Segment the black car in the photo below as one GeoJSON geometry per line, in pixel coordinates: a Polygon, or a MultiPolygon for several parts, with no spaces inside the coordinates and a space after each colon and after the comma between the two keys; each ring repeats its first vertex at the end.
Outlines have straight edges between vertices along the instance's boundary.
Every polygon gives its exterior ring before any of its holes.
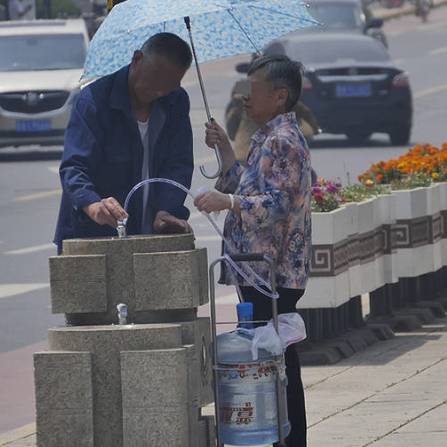
{"type": "Polygon", "coordinates": [[[350,32],[368,35],[375,38],[380,41],[383,45],[388,46],[386,36],[382,30],[383,20],[379,18],[375,18],[372,13],[365,0],[309,0],[309,11],[313,17],[317,19],[322,26],[306,28],[297,33],[322,32],[337,32],[350,33],[350,32]]]}
{"type": "Polygon", "coordinates": [[[296,35],[290,36],[274,41],[265,48],[265,54],[285,54],[294,60],[302,62],[306,68],[301,99],[314,113],[324,133],[346,134],[349,139],[356,143],[366,141],[373,132],[388,133],[393,145],[404,145],[409,142],[412,124],[412,96],[408,76],[391,61],[390,56],[384,46],[371,37],[351,34],[322,34],[296,35]]]}

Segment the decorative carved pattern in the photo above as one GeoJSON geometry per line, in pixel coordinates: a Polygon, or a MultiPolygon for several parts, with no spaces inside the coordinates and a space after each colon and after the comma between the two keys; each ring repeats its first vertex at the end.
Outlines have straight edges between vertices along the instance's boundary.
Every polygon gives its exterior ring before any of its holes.
{"type": "Polygon", "coordinates": [[[443,238],[447,238],[447,210],[443,210],[441,213],[442,219],[441,218],[442,226],[442,236],[443,238]]]}
{"type": "Polygon", "coordinates": [[[440,213],[433,216],[432,217],[432,243],[439,241],[443,236],[444,231],[443,230],[443,218],[441,214],[440,213]]]}
{"type": "Polygon", "coordinates": [[[312,253],[311,270],[311,276],[334,276],[334,261],[333,263],[334,255],[334,247],[330,245],[314,245],[312,253]]]}
{"type": "Polygon", "coordinates": [[[315,277],[322,276],[334,276],[346,271],[349,267],[360,263],[365,264],[385,254],[390,254],[398,249],[413,248],[435,243],[442,238],[447,238],[447,209],[433,216],[426,216],[414,219],[399,220],[393,225],[388,224],[370,232],[351,236],[347,239],[334,245],[314,245],[311,266],[311,276],[315,277]]]}
{"type": "Polygon", "coordinates": [[[393,242],[393,248],[408,248],[411,246],[410,233],[410,224],[406,223],[393,224],[391,229],[393,237],[392,236],[393,242]]]}
{"type": "Polygon", "coordinates": [[[431,234],[432,230],[431,220],[428,215],[420,218],[411,220],[410,223],[411,245],[413,247],[418,247],[423,245],[430,244],[432,239],[431,234]]]}

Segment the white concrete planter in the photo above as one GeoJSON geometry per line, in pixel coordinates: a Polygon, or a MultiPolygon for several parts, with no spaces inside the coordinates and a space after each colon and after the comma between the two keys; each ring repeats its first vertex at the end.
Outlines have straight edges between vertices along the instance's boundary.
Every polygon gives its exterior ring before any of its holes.
{"type": "MultiPolygon", "coordinates": [[[[441,225],[444,237],[447,233],[447,183],[439,183],[440,199],[440,207],[442,215],[442,225],[441,225]]],[[[442,266],[447,266],[447,239],[443,238],[441,242],[441,258],[442,266]]]]}
{"type": "MultiPolygon", "coordinates": [[[[358,227],[357,232],[360,239],[361,239],[369,235],[371,239],[371,235],[377,228],[376,216],[377,212],[377,202],[376,197],[357,203],[358,211],[358,227]]],[[[361,293],[366,293],[377,288],[376,283],[376,260],[374,256],[372,258],[366,259],[361,259],[360,264],[361,293]]]]}
{"type": "MultiPolygon", "coordinates": [[[[333,211],[326,213],[312,213],[312,242],[315,248],[314,258],[317,270],[322,274],[329,275],[334,270],[335,264],[335,250],[329,247],[348,240],[350,228],[352,228],[351,213],[346,207],[341,207],[333,211]]],[[[305,295],[301,298],[298,304],[298,308],[328,308],[337,307],[348,301],[350,297],[349,276],[349,266],[344,266],[339,274],[334,274],[331,276],[314,276],[310,278],[307,286],[305,295]]]]}
{"type": "Polygon", "coordinates": [[[324,213],[316,212],[312,213],[312,243],[315,245],[335,244],[346,239],[349,235],[350,221],[350,213],[345,209],[347,208],[343,206],[330,212],[324,213]]]}
{"type": "Polygon", "coordinates": [[[442,238],[447,232],[447,182],[424,188],[396,191],[388,195],[383,195],[358,203],[349,203],[329,213],[312,213],[313,244],[315,248],[313,276],[310,278],[305,296],[299,302],[299,308],[324,308],[337,307],[347,302],[351,298],[377,289],[385,285],[397,282],[400,278],[413,277],[436,271],[447,264],[447,239],[442,238]],[[393,248],[393,237],[397,237],[397,247],[393,248]]]}
{"type": "Polygon", "coordinates": [[[441,243],[438,248],[432,243],[428,243],[431,232],[431,221],[427,221],[428,216],[439,219],[440,205],[441,201],[440,196],[440,189],[438,185],[422,188],[418,188],[411,190],[393,191],[393,195],[396,197],[396,210],[397,232],[399,240],[397,271],[398,277],[413,277],[418,276],[438,270],[441,266],[441,243]]]}

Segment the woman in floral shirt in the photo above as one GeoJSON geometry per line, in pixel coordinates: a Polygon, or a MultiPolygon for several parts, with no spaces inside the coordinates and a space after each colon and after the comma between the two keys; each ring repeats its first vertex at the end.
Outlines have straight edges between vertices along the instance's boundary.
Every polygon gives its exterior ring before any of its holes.
{"type": "MultiPolygon", "coordinates": [[[[230,241],[231,253],[263,253],[269,255],[276,263],[276,280],[279,296],[278,305],[279,313],[295,312],[298,299],[303,295],[309,274],[311,242],[311,169],[309,152],[292,109],[298,100],[301,90],[301,65],[290,60],[285,56],[264,56],[255,60],[249,69],[250,92],[245,102],[247,113],[261,128],[252,136],[246,168],[242,167],[236,160],[230,143],[223,129],[215,122],[207,125],[206,142],[210,147],[218,146],[223,160],[223,173],[216,185],[217,191],[206,192],[196,197],[195,204],[199,210],[207,212],[229,210],[224,229],[225,238],[230,241]]],[[[290,447],[306,447],[306,424],[304,395],[296,346],[292,345],[286,351],[286,370],[289,382],[287,391],[289,416],[292,428],[286,444],[290,447]]],[[[266,320],[271,318],[271,300],[237,277],[244,301],[254,302],[254,320],[266,320]]],[[[251,268],[264,279],[268,279],[268,272],[262,263],[252,263],[251,268]]],[[[225,277],[227,284],[233,284],[234,277],[227,269],[225,277]]]]}

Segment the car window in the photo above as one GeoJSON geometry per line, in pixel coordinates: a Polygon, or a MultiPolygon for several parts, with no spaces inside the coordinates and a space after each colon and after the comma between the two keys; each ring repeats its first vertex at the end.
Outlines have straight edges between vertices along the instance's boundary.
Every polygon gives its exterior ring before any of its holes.
{"type": "Polygon", "coordinates": [[[382,44],[374,39],[366,39],[349,41],[343,40],[326,39],[321,41],[317,40],[309,42],[290,41],[286,42],[286,54],[292,59],[301,61],[304,65],[328,63],[343,63],[344,61],[365,62],[382,62],[390,60],[390,56],[382,44]]]}
{"type": "Polygon", "coordinates": [[[362,26],[364,18],[360,6],[353,4],[317,4],[309,4],[309,10],[310,14],[321,23],[324,28],[339,29],[355,29],[362,26]]]}
{"type": "Polygon", "coordinates": [[[84,38],[82,34],[50,34],[48,35],[23,35],[3,36],[0,40],[0,71],[23,71],[46,70],[81,69],[84,64],[86,50],[84,38]]]}

